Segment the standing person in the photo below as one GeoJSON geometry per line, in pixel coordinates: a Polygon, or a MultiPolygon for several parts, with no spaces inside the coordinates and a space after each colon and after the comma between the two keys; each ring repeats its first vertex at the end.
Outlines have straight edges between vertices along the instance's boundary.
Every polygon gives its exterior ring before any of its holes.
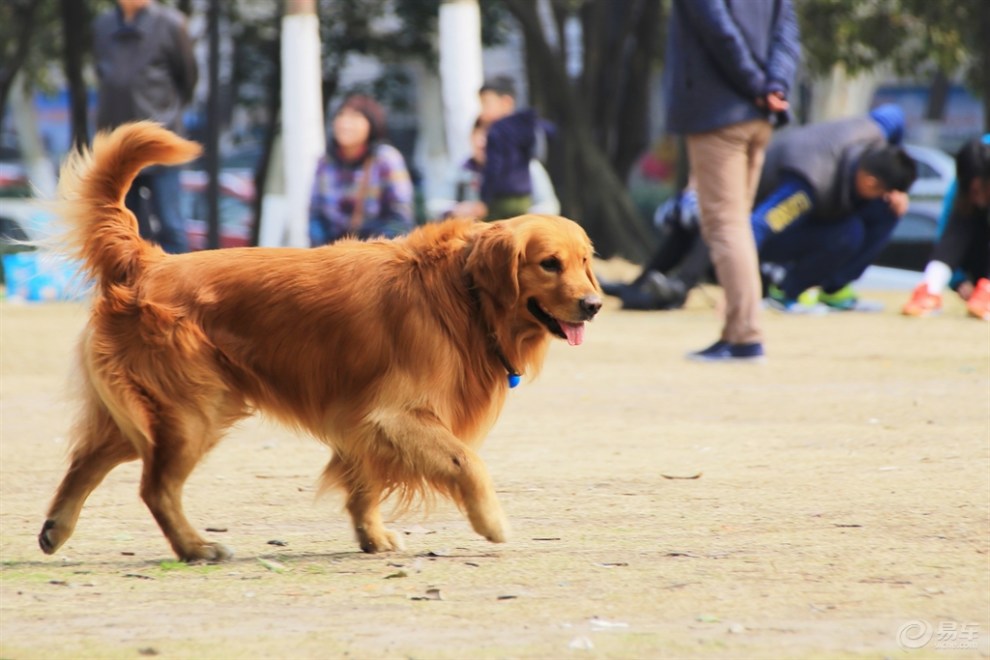
{"type": "Polygon", "coordinates": [[[837,310],[860,309],[852,283],[861,276],[887,242],[895,226],[908,207],[907,191],[916,178],[916,164],[899,145],[904,131],[904,113],[897,105],[887,104],[873,109],[868,116],[852,117],[793,128],[779,135],[768,148],[751,224],[761,261],[782,265],[787,271],[779,285],[768,286],[770,305],[779,310],[796,313],[810,311],[797,300],[808,289],[819,286],[818,302],[837,310]]]}
{"type": "Polygon", "coordinates": [[[925,268],[923,280],[914,290],[911,298],[902,309],[903,315],[922,317],[938,312],[942,305],[942,290],[951,285],[967,303],[967,314],[990,322],[990,227],[990,133],[967,141],[956,154],[957,177],[945,198],[943,209],[944,230],[935,245],[931,259],[925,268]],[[953,277],[953,270],[961,271],[957,277],[953,277]]]}
{"type": "MultiPolygon", "coordinates": [[[[124,123],[139,120],[153,120],[175,132],[181,132],[183,108],[192,100],[198,76],[197,67],[183,14],[152,0],[118,0],[116,7],[96,17],[93,23],[93,41],[95,65],[99,86],[96,126],[99,130],[110,129],[124,123]]],[[[159,243],[166,252],[179,253],[188,251],[188,242],[179,203],[180,189],[179,167],[155,166],[142,171],[135,180],[125,198],[126,205],[137,216],[141,237],[159,243]],[[150,205],[159,225],[153,229],[141,192],[142,188],[150,191],[150,205]]]]}
{"type": "MultiPolygon", "coordinates": [[[[487,207],[481,200],[481,193],[484,168],[486,160],[487,128],[480,115],[473,126],[470,138],[471,156],[460,165],[456,174],[453,194],[454,202],[442,215],[449,216],[484,218],[488,213],[487,207]]],[[[541,162],[533,157],[529,163],[529,172],[532,185],[531,206],[524,212],[536,214],[560,215],[560,203],[549,175],[541,162]]]]}
{"type": "Polygon", "coordinates": [[[691,360],[724,361],[760,359],[764,354],[760,315],[762,291],[756,250],[749,219],[763,161],[763,154],[772,132],[771,116],[780,124],[789,120],[787,99],[800,57],[799,31],[791,0],[749,0],[743,3],[726,0],[675,0],[670,17],[663,90],[667,108],[666,125],[669,132],[685,135],[693,179],[697,182],[702,234],[709,247],[717,278],[726,293],[725,319],[719,340],[707,348],[687,355],[691,360]]]}
{"type": "Polygon", "coordinates": [[[533,204],[533,182],[529,166],[535,156],[537,145],[537,131],[547,128],[532,108],[517,110],[515,85],[508,76],[496,76],[483,84],[479,91],[479,98],[481,106],[480,122],[487,130],[484,167],[482,172],[481,199],[485,206],[488,220],[507,218],[527,213],[533,204]]]}
{"type": "Polygon", "coordinates": [[[310,207],[310,240],[313,247],[323,245],[347,236],[360,238],[393,237],[413,229],[413,185],[403,156],[395,147],[385,142],[386,132],[386,115],[381,105],[366,95],[354,94],[345,99],[334,115],[328,152],[318,161],[310,207]]]}

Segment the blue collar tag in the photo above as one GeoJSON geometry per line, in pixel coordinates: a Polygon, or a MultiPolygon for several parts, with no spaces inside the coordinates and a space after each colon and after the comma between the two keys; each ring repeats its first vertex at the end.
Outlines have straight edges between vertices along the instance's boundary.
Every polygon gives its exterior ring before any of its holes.
{"type": "Polygon", "coordinates": [[[514,388],[520,384],[521,378],[519,374],[509,373],[508,376],[508,383],[510,388],[514,388]]]}

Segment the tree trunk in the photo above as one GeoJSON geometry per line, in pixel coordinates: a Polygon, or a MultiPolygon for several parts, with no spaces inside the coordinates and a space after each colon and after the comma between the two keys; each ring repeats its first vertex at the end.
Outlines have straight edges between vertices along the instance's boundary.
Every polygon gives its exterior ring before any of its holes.
{"type": "Polygon", "coordinates": [[[276,27],[276,36],[269,48],[269,55],[272,65],[272,76],[268,86],[266,114],[268,119],[263,138],[261,152],[254,173],[255,198],[252,205],[253,213],[253,224],[251,228],[250,246],[258,246],[260,233],[263,203],[278,129],[281,106],[281,37],[282,3],[276,3],[276,7],[274,19],[276,27]]]}
{"type": "Polygon", "coordinates": [[[315,0],[288,0],[282,20],[281,59],[282,101],[281,123],[284,154],[286,207],[284,245],[296,247],[309,247],[308,207],[318,159],[325,152],[324,103],[320,95],[321,71],[319,23],[316,13],[315,0]]]}
{"type": "MultiPolygon", "coordinates": [[[[645,148],[646,124],[626,127],[626,121],[645,120],[647,111],[645,91],[639,95],[628,93],[636,84],[644,91],[648,83],[624,72],[630,67],[629,55],[637,49],[623,29],[632,30],[642,21],[643,13],[631,19],[625,15],[626,10],[645,9],[640,0],[624,0],[619,4],[597,0],[584,10],[585,70],[573,86],[565,69],[564,52],[555,52],[544,34],[535,3],[530,0],[507,0],[507,8],[520,24],[524,37],[532,103],[541,115],[558,126],[558,134],[550,143],[549,167],[565,214],[585,227],[601,257],[619,256],[641,263],[651,252],[656,239],[633,205],[624,181],[625,172],[618,169],[613,157],[622,152],[626,171],[633,160],[628,155],[636,141],[626,134],[626,130],[639,131],[645,148]],[[645,106],[629,113],[625,104],[630,102],[645,106]],[[614,96],[622,97],[614,110],[607,109],[614,96]],[[606,148],[610,143],[614,148],[611,153],[606,148]]],[[[636,64],[635,76],[645,75],[648,67],[636,64]]],[[[564,43],[564,36],[558,33],[556,43],[564,43]]],[[[641,0],[649,5],[659,0],[641,0]]],[[[646,54],[646,63],[653,56],[646,54]]]]}
{"type": "Polygon", "coordinates": [[[12,22],[17,26],[18,40],[12,56],[7,60],[0,59],[0,115],[7,106],[14,80],[26,61],[34,35],[36,24],[37,10],[40,3],[35,0],[22,0],[13,3],[10,13],[12,17],[12,22]]]}
{"type": "Polygon", "coordinates": [[[928,121],[942,121],[944,120],[950,86],[950,80],[943,70],[939,68],[934,75],[929,87],[928,101],[925,110],[924,119],[928,121]]]}
{"type": "Polygon", "coordinates": [[[990,33],[990,3],[983,2],[979,9],[979,34],[984,36],[976,41],[980,44],[978,56],[979,59],[978,72],[979,88],[978,93],[982,97],[984,114],[984,133],[990,133],[990,38],[986,38],[990,33]]]}
{"type": "Polygon", "coordinates": [[[452,163],[461,163],[471,156],[470,139],[473,125],[480,111],[480,105],[478,92],[483,82],[482,50],[479,6],[477,0],[442,0],[439,10],[438,27],[439,64],[447,153],[452,163]]]}
{"type": "Polygon", "coordinates": [[[60,0],[63,40],[63,66],[68,85],[70,100],[70,124],[73,150],[81,151],[89,144],[87,91],[82,72],[83,55],[86,50],[85,40],[88,32],[84,26],[89,26],[89,15],[85,3],[78,0],[60,0]]]}

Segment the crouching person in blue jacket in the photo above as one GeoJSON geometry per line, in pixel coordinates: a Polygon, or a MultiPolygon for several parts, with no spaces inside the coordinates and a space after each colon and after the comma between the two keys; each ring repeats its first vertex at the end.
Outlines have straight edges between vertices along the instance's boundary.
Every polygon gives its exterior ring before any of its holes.
{"type": "Polygon", "coordinates": [[[769,303],[776,309],[794,312],[806,310],[797,300],[804,291],[820,286],[818,301],[836,309],[855,309],[858,297],[850,284],[860,277],[887,242],[898,220],[908,209],[907,191],[916,178],[916,164],[900,146],[905,120],[899,107],[888,104],[872,110],[869,115],[803,126],[781,133],[768,149],[751,221],[761,261],[784,267],[783,279],[769,287],[769,303]]]}

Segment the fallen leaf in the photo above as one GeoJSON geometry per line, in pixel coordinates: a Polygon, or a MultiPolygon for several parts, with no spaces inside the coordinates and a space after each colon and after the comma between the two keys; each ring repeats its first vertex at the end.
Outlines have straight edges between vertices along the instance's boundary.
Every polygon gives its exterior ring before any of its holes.
{"type": "Polygon", "coordinates": [[[388,579],[403,578],[408,577],[408,574],[404,571],[401,570],[388,575],[383,579],[388,579]]]}
{"type": "Polygon", "coordinates": [[[267,541],[267,544],[275,546],[283,547],[288,545],[288,542],[282,540],[275,539],[267,541]]]}
{"type": "Polygon", "coordinates": [[[267,569],[274,572],[278,573],[282,573],[291,570],[286,566],[276,561],[262,558],[258,558],[259,563],[267,569]]]}
{"type": "Polygon", "coordinates": [[[625,622],[615,622],[597,618],[593,618],[590,622],[593,630],[605,630],[623,628],[628,628],[629,624],[625,622]]]}
{"type": "Polygon", "coordinates": [[[661,476],[666,479],[677,480],[677,479],[684,480],[692,480],[699,479],[702,475],[701,471],[697,473],[692,475],[687,476],[677,475],[670,475],[661,473],[661,476]]]}
{"type": "Polygon", "coordinates": [[[205,527],[205,531],[212,533],[224,533],[228,531],[228,528],[224,527],[205,527]]]}

